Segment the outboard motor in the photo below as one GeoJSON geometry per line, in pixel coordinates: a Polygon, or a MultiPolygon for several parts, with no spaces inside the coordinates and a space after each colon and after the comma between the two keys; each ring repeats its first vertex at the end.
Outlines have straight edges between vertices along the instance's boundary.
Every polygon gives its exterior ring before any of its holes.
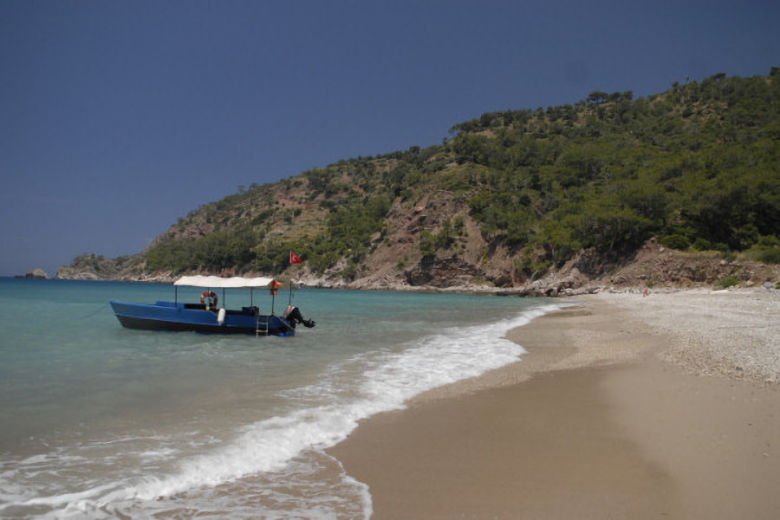
{"type": "Polygon", "coordinates": [[[317,323],[313,320],[306,320],[302,315],[298,307],[290,305],[285,312],[283,317],[290,322],[290,323],[294,328],[297,323],[302,323],[305,327],[310,328],[314,327],[317,323]]]}

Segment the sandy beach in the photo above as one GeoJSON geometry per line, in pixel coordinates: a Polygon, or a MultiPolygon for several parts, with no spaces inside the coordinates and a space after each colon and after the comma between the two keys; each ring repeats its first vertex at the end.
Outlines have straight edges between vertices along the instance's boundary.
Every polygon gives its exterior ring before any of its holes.
{"type": "Polygon", "coordinates": [[[542,317],[507,334],[528,351],[519,362],[477,378],[432,391],[413,401],[405,411],[385,413],[363,422],[347,440],[329,451],[343,463],[347,473],[370,486],[375,519],[532,518],[635,518],[780,519],[780,326],[780,292],[762,289],[735,291],[680,291],[643,296],[641,292],[591,295],[571,301],[572,306],[542,317]]]}

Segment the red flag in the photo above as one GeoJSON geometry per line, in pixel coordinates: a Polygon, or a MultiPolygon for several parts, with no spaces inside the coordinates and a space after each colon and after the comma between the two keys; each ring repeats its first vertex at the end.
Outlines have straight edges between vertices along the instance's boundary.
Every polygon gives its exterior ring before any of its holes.
{"type": "Polygon", "coordinates": [[[297,264],[302,263],[302,259],[297,255],[294,252],[290,251],[290,264],[297,264]]]}

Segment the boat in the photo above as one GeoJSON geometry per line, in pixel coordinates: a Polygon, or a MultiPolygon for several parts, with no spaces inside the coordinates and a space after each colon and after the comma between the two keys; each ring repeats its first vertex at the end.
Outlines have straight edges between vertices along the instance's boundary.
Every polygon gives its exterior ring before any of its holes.
{"type": "Polygon", "coordinates": [[[169,331],[193,331],[203,333],[234,334],[253,334],[257,336],[294,336],[297,323],[310,328],[315,326],[315,321],[304,319],[299,309],[293,305],[290,297],[290,304],[281,316],[274,315],[274,305],[277,291],[283,285],[273,278],[265,277],[246,278],[242,277],[194,276],[184,276],[174,281],[175,296],[173,301],[158,301],[154,304],[136,303],[128,303],[115,300],[109,301],[116,316],[123,327],[134,329],[169,331]],[[227,289],[250,289],[250,305],[236,309],[228,309],[219,306],[220,300],[214,289],[222,289],[222,304],[224,305],[227,289]],[[260,309],[254,305],[254,289],[269,289],[272,299],[270,314],[261,314],[260,309]],[[198,303],[179,302],[177,288],[181,286],[205,288],[198,303]]]}

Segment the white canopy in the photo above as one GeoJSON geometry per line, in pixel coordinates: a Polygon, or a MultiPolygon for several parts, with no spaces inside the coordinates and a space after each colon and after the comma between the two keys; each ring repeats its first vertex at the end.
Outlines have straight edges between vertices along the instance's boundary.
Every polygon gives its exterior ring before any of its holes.
{"type": "Polygon", "coordinates": [[[253,278],[235,277],[225,278],[217,276],[203,276],[198,275],[194,276],[185,276],[180,278],[173,283],[177,286],[189,286],[209,288],[264,288],[269,286],[273,282],[273,278],[267,277],[257,277],[253,278]]]}

